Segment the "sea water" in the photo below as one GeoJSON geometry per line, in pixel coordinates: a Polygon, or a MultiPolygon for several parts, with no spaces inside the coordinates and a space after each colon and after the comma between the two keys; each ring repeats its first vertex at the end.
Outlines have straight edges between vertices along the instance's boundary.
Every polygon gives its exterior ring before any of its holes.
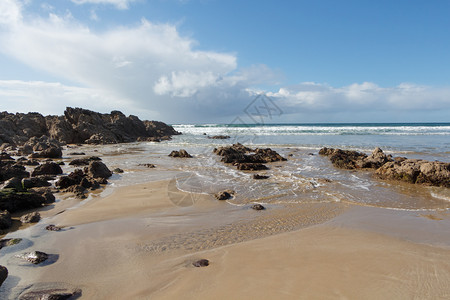
{"type": "Polygon", "coordinates": [[[333,167],[328,158],[317,154],[322,147],[329,147],[356,150],[370,154],[376,147],[380,147],[387,154],[412,158],[450,162],[450,123],[418,123],[398,124],[268,124],[262,125],[190,124],[174,125],[175,129],[182,133],[171,140],[159,143],[149,142],[104,146],[100,147],[105,163],[112,168],[118,167],[125,170],[125,174],[117,175],[111,180],[113,186],[127,185],[161,179],[171,179],[179,189],[194,194],[213,194],[224,189],[232,189],[236,191],[236,196],[227,202],[233,205],[248,205],[253,202],[269,205],[324,202],[341,202],[394,209],[417,210],[437,210],[450,208],[450,194],[449,189],[378,180],[372,177],[373,171],[361,171],[343,170],[333,167]],[[230,165],[222,163],[219,156],[213,154],[213,149],[222,146],[230,145],[237,142],[253,148],[271,148],[279,152],[288,161],[268,163],[269,170],[257,172],[240,171],[230,165]],[[171,150],[185,149],[195,157],[186,159],[168,157],[171,150]],[[268,175],[270,179],[262,180],[252,179],[255,173],[268,175]],[[227,135],[231,138],[220,140],[208,138],[215,135],[227,135]],[[147,163],[155,164],[156,168],[150,169],[140,165],[147,163]]]}

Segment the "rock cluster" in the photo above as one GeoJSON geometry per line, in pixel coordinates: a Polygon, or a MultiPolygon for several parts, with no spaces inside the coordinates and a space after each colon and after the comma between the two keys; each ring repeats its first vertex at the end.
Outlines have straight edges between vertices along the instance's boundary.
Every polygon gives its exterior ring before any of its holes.
{"type": "Polygon", "coordinates": [[[264,163],[274,162],[279,161],[286,161],[286,159],[284,158],[275,151],[269,148],[263,149],[258,148],[254,149],[249,148],[239,143],[237,143],[230,146],[216,148],[212,151],[217,155],[222,156],[221,162],[232,164],[239,170],[250,170],[248,171],[264,170],[268,169],[264,163]]]}
{"type": "Polygon", "coordinates": [[[182,149],[181,149],[178,151],[175,150],[173,151],[169,154],[170,157],[185,158],[192,158],[192,157],[186,150],[182,149]]]}
{"type": "Polygon", "coordinates": [[[3,150],[10,150],[18,146],[22,146],[17,151],[27,155],[34,151],[41,151],[39,155],[52,158],[61,157],[58,148],[59,143],[87,144],[109,144],[129,142],[151,139],[155,140],[170,139],[170,136],[178,134],[172,127],[162,122],[154,121],[142,121],[137,117],[131,115],[127,117],[119,111],[113,111],[109,114],[103,114],[80,108],[67,107],[63,116],[43,116],[38,113],[16,113],[0,112],[0,145],[4,144],[3,150]]]}
{"type": "Polygon", "coordinates": [[[418,159],[408,159],[401,157],[394,158],[390,155],[385,155],[381,149],[377,148],[369,155],[355,151],[327,148],[322,148],[318,153],[328,157],[335,167],[346,169],[371,169],[375,170],[374,176],[381,179],[390,180],[395,180],[418,184],[437,186],[450,187],[450,163],[439,162],[437,161],[432,162],[418,159]]]}

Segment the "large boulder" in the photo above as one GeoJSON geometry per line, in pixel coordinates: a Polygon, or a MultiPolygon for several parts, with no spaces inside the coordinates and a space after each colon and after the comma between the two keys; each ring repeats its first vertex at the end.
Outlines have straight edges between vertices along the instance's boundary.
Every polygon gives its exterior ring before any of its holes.
{"type": "Polygon", "coordinates": [[[29,172],[27,172],[25,167],[19,164],[14,164],[6,162],[0,161],[0,182],[1,182],[5,181],[14,177],[21,178],[25,178],[30,176],[29,172]]]}

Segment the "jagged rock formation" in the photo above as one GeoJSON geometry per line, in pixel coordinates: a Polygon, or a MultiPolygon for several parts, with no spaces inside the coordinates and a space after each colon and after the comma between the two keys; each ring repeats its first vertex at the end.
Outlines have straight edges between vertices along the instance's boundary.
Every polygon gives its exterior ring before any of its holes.
{"type": "MultiPolygon", "coordinates": [[[[173,129],[173,127],[157,121],[141,121],[138,117],[131,115],[127,117],[119,111],[113,111],[109,114],[103,114],[80,108],[73,108],[67,107],[63,116],[47,116],[45,117],[38,113],[29,113],[25,114],[21,113],[14,114],[6,112],[0,112],[0,145],[4,143],[3,149],[10,147],[21,146],[25,145],[32,138],[39,139],[43,136],[49,137],[50,145],[56,142],[69,144],[70,143],[112,144],[116,143],[133,142],[139,140],[153,140],[170,139],[170,136],[180,134],[173,129]]],[[[20,150],[25,152],[46,150],[44,149],[32,149],[37,142],[43,142],[38,140],[33,143],[28,143],[28,147],[20,150]]],[[[56,155],[59,153],[53,151],[51,155],[56,155]]]]}
{"type": "Polygon", "coordinates": [[[385,155],[381,149],[377,147],[370,156],[356,151],[345,150],[329,148],[322,148],[318,153],[328,157],[335,167],[346,169],[371,169],[375,170],[374,176],[381,179],[402,181],[410,183],[429,185],[436,186],[450,187],[450,163],[439,162],[437,161],[432,162],[418,159],[408,159],[401,157],[397,157],[393,158],[389,155],[385,155]]]}

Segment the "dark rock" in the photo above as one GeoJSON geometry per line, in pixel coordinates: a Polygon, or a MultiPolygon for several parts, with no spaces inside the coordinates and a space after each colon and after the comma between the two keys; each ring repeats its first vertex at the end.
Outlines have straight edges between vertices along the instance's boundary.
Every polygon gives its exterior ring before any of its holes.
{"type": "Polygon", "coordinates": [[[53,224],[51,224],[45,227],[45,229],[49,231],[60,231],[62,228],[55,225],[53,224]]]}
{"type": "Polygon", "coordinates": [[[45,202],[45,198],[38,194],[31,192],[20,192],[13,189],[0,189],[0,210],[7,210],[10,212],[14,212],[22,210],[26,210],[28,209],[41,207],[45,202]]]}
{"type": "Polygon", "coordinates": [[[25,189],[37,187],[44,187],[51,186],[51,185],[47,180],[47,178],[43,177],[33,177],[29,178],[24,178],[21,183],[22,185],[25,189]]]}
{"type": "Polygon", "coordinates": [[[10,155],[4,152],[3,152],[1,153],[0,154],[0,161],[4,161],[7,160],[11,161],[15,161],[10,155]]]}
{"type": "Polygon", "coordinates": [[[232,198],[235,193],[233,190],[226,190],[219,192],[214,195],[217,200],[227,200],[232,198]]]}
{"type": "Polygon", "coordinates": [[[25,260],[34,264],[38,264],[48,259],[48,254],[45,253],[40,251],[35,251],[31,252],[27,252],[22,254],[16,255],[16,257],[25,260]]]}
{"type": "Polygon", "coordinates": [[[63,191],[68,192],[74,193],[77,198],[81,199],[85,199],[86,197],[87,189],[84,187],[80,185],[76,185],[68,187],[63,191]]]}
{"type": "Polygon", "coordinates": [[[78,156],[87,155],[83,152],[72,152],[68,154],[74,156],[78,156]]]}
{"type": "Polygon", "coordinates": [[[347,169],[354,169],[361,168],[362,162],[367,156],[366,154],[355,151],[349,150],[345,150],[329,148],[324,147],[319,152],[320,155],[328,156],[333,165],[338,168],[347,169]]]}
{"type": "Polygon", "coordinates": [[[79,185],[84,177],[86,176],[81,169],[76,169],[67,176],[61,176],[55,184],[58,188],[63,189],[65,189],[71,186],[75,185],[79,185]]]}
{"type": "Polygon", "coordinates": [[[139,164],[139,166],[144,166],[148,168],[153,168],[157,167],[153,164],[147,163],[149,164],[139,164]]]}
{"type": "Polygon", "coordinates": [[[270,177],[266,175],[264,175],[254,174],[253,177],[253,179],[261,180],[262,179],[267,179],[270,177]]]}
{"type": "Polygon", "coordinates": [[[19,238],[15,238],[13,239],[4,239],[0,240],[0,249],[2,249],[4,247],[12,246],[17,244],[21,242],[23,240],[19,238]]]}
{"type": "MultiPolygon", "coordinates": [[[[72,143],[76,144],[89,143],[112,143],[135,142],[139,137],[146,138],[154,137],[161,139],[170,138],[171,135],[180,134],[173,129],[173,127],[161,122],[153,121],[142,121],[135,116],[126,116],[118,111],[113,111],[109,114],[103,114],[79,108],[73,108],[67,107],[63,116],[51,116],[43,117],[40,113],[17,114],[13,114],[5,112],[0,113],[0,143],[8,143],[21,146],[27,143],[27,151],[23,151],[23,154],[29,154],[29,145],[36,151],[42,151],[48,149],[50,144],[56,145],[55,141],[67,144],[72,143]]],[[[60,154],[51,150],[49,154],[44,154],[54,157],[60,154]]]]}
{"type": "Polygon", "coordinates": [[[119,168],[116,168],[112,171],[115,173],[124,173],[124,170],[123,170],[119,168]]]}
{"type": "Polygon", "coordinates": [[[34,177],[40,175],[58,175],[63,173],[63,172],[60,166],[57,164],[53,162],[48,162],[46,163],[45,163],[36,167],[32,173],[33,178],[34,177]]]}
{"type": "Polygon", "coordinates": [[[212,139],[228,139],[231,137],[227,135],[216,135],[214,136],[210,136],[207,138],[212,139]]]}
{"type": "Polygon", "coordinates": [[[234,166],[236,166],[238,170],[256,171],[261,170],[266,170],[269,168],[263,164],[259,163],[235,163],[234,166]]]}
{"type": "Polygon", "coordinates": [[[21,178],[25,178],[30,176],[29,172],[26,171],[25,167],[18,164],[13,164],[2,161],[0,161],[0,182],[2,182],[14,177],[21,178]]]}
{"type": "Polygon", "coordinates": [[[56,199],[52,192],[50,188],[42,187],[38,187],[40,188],[33,188],[29,190],[29,191],[42,196],[44,199],[44,204],[49,204],[54,203],[56,199]]]}
{"type": "Polygon", "coordinates": [[[265,210],[265,207],[263,205],[259,204],[253,204],[251,207],[252,209],[257,210],[265,210]]]}
{"type": "Polygon", "coordinates": [[[75,159],[70,162],[69,165],[80,166],[89,165],[89,164],[91,160],[86,158],[87,159],[75,159]]]}
{"type": "Polygon", "coordinates": [[[206,259],[202,259],[198,260],[192,263],[194,265],[192,266],[199,267],[204,267],[209,266],[209,261],[206,259]]]}
{"type": "Polygon", "coordinates": [[[0,211],[0,230],[7,229],[11,227],[12,225],[12,221],[10,213],[6,210],[2,211],[0,211]]]}
{"type": "Polygon", "coordinates": [[[30,155],[30,158],[61,158],[62,156],[62,151],[61,147],[52,146],[38,153],[34,153],[30,155]]]}
{"type": "Polygon", "coordinates": [[[1,286],[8,276],[8,271],[6,267],[0,265],[0,286],[1,286]]]}
{"type": "Polygon", "coordinates": [[[85,167],[84,173],[88,175],[93,178],[102,178],[106,179],[112,176],[112,173],[104,163],[100,161],[91,161],[88,167],[85,167]]]}
{"type": "Polygon", "coordinates": [[[40,221],[41,217],[39,213],[37,212],[33,212],[22,216],[20,219],[21,222],[24,223],[36,223],[40,221]]]}
{"type": "Polygon", "coordinates": [[[169,156],[173,157],[182,158],[192,158],[192,157],[189,153],[188,154],[186,150],[182,149],[178,151],[175,151],[175,150],[170,153],[169,156]]]}
{"type": "Polygon", "coordinates": [[[13,189],[17,191],[24,191],[27,189],[23,186],[22,179],[17,177],[14,177],[6,181],[3,187],[5,189],[13,189]]]}

